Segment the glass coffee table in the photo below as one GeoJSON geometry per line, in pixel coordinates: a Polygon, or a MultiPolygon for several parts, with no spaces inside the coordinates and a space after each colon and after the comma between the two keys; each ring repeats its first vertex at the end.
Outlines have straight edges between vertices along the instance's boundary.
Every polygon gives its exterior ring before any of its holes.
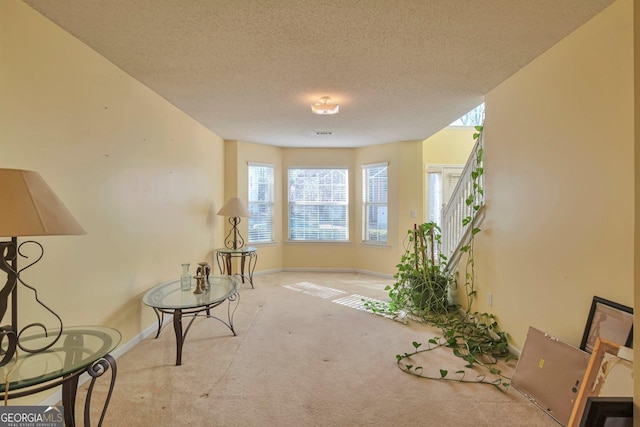
{"type": "Polygon", "coordinates": [[[239,291],[241,280],[237,275],[223,275],[219,276],[210,276],[208,289],[203,293],[194,295],[195,279],[193,279],[191,289],[183,291],[179,279],[166,282],[159,284],[147,291],[143,298],[143,304],[153,308],[158,320],[158,330],[155,338],[159,338],[164,322],[164,314],[170,314],[173,318],[173,323],[176,339],[176,366],[181,365],[183,343],[190,327],[194,320],[200,315],[218,320],[229,328],[235,337],[236,333],[233,326],[233,317],[239,301],[239,291]],[[211,315],[211,309],[223,304],[226,300],[228,303],[226,319],[211,315]],[[183,319],[184,316],[192,318],[183,330],[183,319]]]}
{"type": "MultiPolygon", "coordinates": [[[[62,385],[62,402],[64,413],[64,422],[66,426],[75,426],[75,404],[80,374],[88,373],[92,377],[85,401],[84,425],[90,426],[90,405],[93,388],[96,379],[110,369],[111,373],[111,382],[98,425],[102,424],[111,395],[114,387],[117,369],[115,360],[110,354],[120,342],[121,336],[117,330],[111,328],[98,326],[74,326],[61,329],[30,333],[20,337],[20,347],[17,352],[18,356],[0,368],[0,374],[5,381],[0,381],[0,395],[8,399],[26,396],[62,385]],[[35,353],[28,353],[29,349],[47,348],[48,349],[35,353]]],[[[33,327],[35,331],[40,331],[40,327],[33,327]]]]}

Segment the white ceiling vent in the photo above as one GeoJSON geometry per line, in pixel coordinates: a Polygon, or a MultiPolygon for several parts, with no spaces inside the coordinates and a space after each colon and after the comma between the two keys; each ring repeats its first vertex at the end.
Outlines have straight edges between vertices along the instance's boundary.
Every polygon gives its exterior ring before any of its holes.
{"type": "Polygon", "coordinates": [[[316,135],[332,135],[333,132],[331,131],[321,130],[323,131],[315,131],[316,135]]]}

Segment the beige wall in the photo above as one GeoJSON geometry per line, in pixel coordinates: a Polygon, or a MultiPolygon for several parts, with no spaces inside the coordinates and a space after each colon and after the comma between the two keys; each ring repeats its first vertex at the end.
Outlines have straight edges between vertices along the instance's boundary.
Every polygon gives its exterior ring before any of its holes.
{"type": "MultiPolygon", "coordinates": [[[[40,263],[23,273],[23,279],[38,288],[40,298],[61,315],[66,325],[100,324],[115,327],[123,333],[123,344],[154,322],[153,311],[141,303],[142,294],[154,284],[179,276],[181,262],[212,261],[212,248],[222,243],[222,219],[214,215],[223,203],[223,147],[222,140],[68,34],[18,0],[2,0],[0,9],[0,167],[21,168],[38,171],[57,193],[87,232],[86,236],[72,236],[37,238],[45,247],[45,257],[40,263]]],[[[52,321],[40,310],[28,308],[22,314],[48,323],[52,321]]],[[[20,298],[25,304],[34,297],[23,291],[20,298]]]]}
{"type": "Polygon", "coordinates": [[[476,258],[479,285],[478,310],[495,312],[516,347],[522,347],[529,326],[535,326],[573,345],[580,343],[592,297],[596,295],[627,305],[633,306],[634,249],[633,244],[634,214],[633,197],[634,193],[632,4],[631,0],[620,0],[486,95],[485,154],[487,217],[477,241],[476,258]],[[493,308],[485,305],[488,291],[493,293],[493,308]]]}
{"type": "MultiPolygon", "coordinates": [[[[424,197],[424,188],[422,172],[422,142],[416,141],[401,142],[354,149],[309,149],[281,148],[246,142],[225,141],[227,164],[225,175],[226,185],[227,198],[237,196],[247,200],[247,166],[249,162],[269,163],[275,165],[275,196],[276,200],[274,232],[275,240],[272,244],[258,244],[258,254],[257,273],[289,269],[359,270],[391,276],[395,273],[395,267],[403,252],[403,243],[406,232],[417,221],[422,221],[421,207],[424,197]],[[288,168],[301,166],[345,166],[349,168],[351,209],[349,218],[350,226],[350,239],[349,243],[288,242],[287,190],[286,185],[288,168]],[[389,162],[390,209],[389,218],[388,245],[362,245],[361,172],[362,164],[389,162]],[[409,216],[412,209],[417,213],[416,219],[409,216]]],[[[247,232],[246,222],[242,221],[240,229],[244,236],[247,232]]]]}
{"type": "Polygon", "coordinates": [[[423,164],[439,164],[446,165],[465,164],[467,160],[475,142],[473,136],[475,129],[471,127],[447,127],[425,140],[423,146],[423,164]]]}
{"type": "MultiPolygon", "coordinates": [[[[472,135],[477,131],[472,127],[448,127],[438,132],[424,141],[423,146],[424,180],[425,192],[428,190],[429,183],[427,179],[427,173],[430,166],[458,166],[462,167],[466,164],[475,143],[472,135]]],[[[424,215],[424,221],[428,219],[429,205],[429,201],[426,196],[422,208],[424,215]]],[[[450,185],[443,178],[443,186],[450,185]]]]}

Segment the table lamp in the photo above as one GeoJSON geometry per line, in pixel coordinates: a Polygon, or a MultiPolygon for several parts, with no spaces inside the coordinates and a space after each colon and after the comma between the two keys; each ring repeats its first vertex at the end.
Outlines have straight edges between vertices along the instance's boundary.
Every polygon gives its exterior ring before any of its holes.
{"type": "Polygon", "coordinates": [[[217,213],[217,215],[229,217],[228,220],[232,227],[229,233],[225,238],[225,247],[232,249],[236,249],[244,247],[245,243],[237,227],[241,221],[241,217],[250,217],[250,214],[246,206],[240,198],[234,197],[236,198],[230,198],[225,204],[217,213]]]}
{"type": "Polygon", "coordinates": [[[0,236],[10,237],[10,241],[0,242],[0,269],[6,273],[8,279],[0,291],[0,318],[3,325],[9,304],[11,313],[11,323],[0,327],[0,341],[3,345],[0,355],[0,366],[7,365],[18,349],[27,353],[36,353],[44,351],[57,342],[62,332],[62,320],[56,313],[39,300],[36,289],[23,281],[20,276],[21,272],[38,262],[45,253],[42,245],[32,240],[27,240],[18,245],[17,238],[25,236],[74,235],[86,234],[62,202],[37,172],[15,169],[0,169],[0,199],[2,203],[0,210],[0,236]],[[30,323],[20,329],[18,325],[18,281],[33,292],[35,300],[60,322],[60,329],[57,337],[53,337],[50,343],[40,348],[28,348],[20,343],[20,337],[25,330],[35,327],[43,329],[47,333],[46,327],[41,323],[30,323]],[[18,263],[18,256],[28,257],[21,252],[22,245],[31,243],[39,247],[40,253],[36,260],[19,270],[18,263]]]}

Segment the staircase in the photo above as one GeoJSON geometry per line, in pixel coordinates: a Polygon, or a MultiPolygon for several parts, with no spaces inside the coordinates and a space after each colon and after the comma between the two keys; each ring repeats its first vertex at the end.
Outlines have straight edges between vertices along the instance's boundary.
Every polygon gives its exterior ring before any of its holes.
{"type": "MultiPolygon", "coordinates": [[[[441,253],[447,257],[447,270],[452,271],[460,260],[461,253],[460,249],[469,243],[474,228],[479,228],[484,218],[485,205],[482,191],[476,192],[474,201],[474,173],[483,167],[482,162],[483,136],[481,131],[478,137],[455,188],[448,203],[445,207],[442,214],[442,244],[441,253]],[[465,218],[472,218],[467,224],[462,223],[465,218]]],[[[482,172],[477,179],[477,183],[480,189],[484,189],[484,176],[482,172]]]]}

